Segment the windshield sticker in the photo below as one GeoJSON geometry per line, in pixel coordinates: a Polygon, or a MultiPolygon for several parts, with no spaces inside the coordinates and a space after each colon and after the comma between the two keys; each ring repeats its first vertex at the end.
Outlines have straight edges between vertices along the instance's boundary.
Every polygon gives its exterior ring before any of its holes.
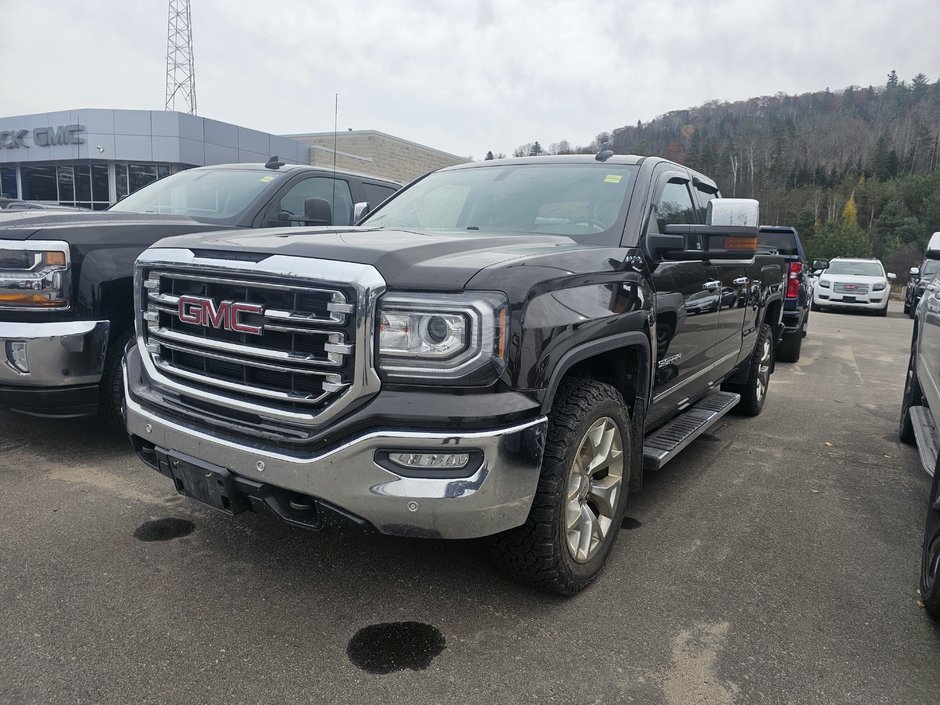
{"type": "Polygon", "coordinates": [[[261,183],[262,182],[269,182],[274,180],[274,176],[265,176],[260,178],[261,183]]]}
{"type": "Polygon", "coordinates": [[[623,175],[607,175],[604,180],[605,183],[619,184],[621,181],[623,175]]]}

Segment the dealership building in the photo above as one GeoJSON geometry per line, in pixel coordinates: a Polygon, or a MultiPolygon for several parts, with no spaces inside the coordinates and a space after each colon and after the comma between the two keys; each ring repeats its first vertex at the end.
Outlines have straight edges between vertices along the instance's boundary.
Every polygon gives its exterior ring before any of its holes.
{"type": "Polygon", "coordinates": [[[339,169],[406,182],[436,168],[468,160],[376,131],[349,133],[311,133],[293,136],[278,136],[211,119],[170,111],[82,109],[0,118],[0,196],[101,209],[163,176],[195,166],[227,163],[264,162],[273,155],[290,164],[308,164],[339,169]]]}

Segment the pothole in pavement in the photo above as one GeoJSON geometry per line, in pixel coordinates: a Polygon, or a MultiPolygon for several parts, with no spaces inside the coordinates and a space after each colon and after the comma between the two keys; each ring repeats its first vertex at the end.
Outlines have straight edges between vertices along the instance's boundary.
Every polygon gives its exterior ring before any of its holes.
{"type": "Polygon", "coordinates": [[[165,518],[144,523],[135,530],[134,537],[144,542],[165,541],[185,536],[193,532],[195,528],[194,522],[177,518],[165,518]]]}
{"type": "Polygon", "coordinates": [[[352,638],[347,647],[347,654],[351,662],[364,671],[375,674],[386,674],[407,669],[416,670],[423,670],[429,667],[433,659],[443,651],[446,646],[446,641],[442,633],[432,625],[416,622],[397,622],[372,625],[359,630],[352,638]]]}
{"type": "Polygon", "coordinates": [[[622,521],[621,528],[625,530],[630,530],[638,528],[642,526],[642,523],[638,520],[631,517],[625,516],[622,521]]]}

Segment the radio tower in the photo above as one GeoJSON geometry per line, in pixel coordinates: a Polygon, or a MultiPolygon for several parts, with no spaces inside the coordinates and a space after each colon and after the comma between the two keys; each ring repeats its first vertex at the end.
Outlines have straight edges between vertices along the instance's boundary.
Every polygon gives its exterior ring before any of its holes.
{"type": "Polygon", "coordinates": [[[169,0],[166,89],[166,110],[176,110],[177,97],[185,108],[180,111],[196,115],[195,78],[191,24],[190,0],[169,0]]]}

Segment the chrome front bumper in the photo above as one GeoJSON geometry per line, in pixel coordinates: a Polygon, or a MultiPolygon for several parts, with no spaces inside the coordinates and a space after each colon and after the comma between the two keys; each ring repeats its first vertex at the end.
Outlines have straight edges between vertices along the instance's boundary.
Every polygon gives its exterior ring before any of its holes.
{"type": "Polygon", "coordinates": [[[58,387],[98,383],[101,379],[107,348],[110,325],[108,321],[37,322],[0,322],[0,386],[29,387],[58,387]]]}
{"type": "Polygon", "coordinates": [[[548,419],[542,417],[514,427],[488,431],[443,433],[387,430],[368,433],[327,451],[305,455],[293,455],[253,447],[191,429],[141,406],[129,393],[125,371],[126,414],[128,433],[165,452],[182,454],[221,467],[244,479],[323,500],[372,524],[379,532],[395,535],[458,539],[474,538],[494,534],[521,525],[526,520],[538,483],[548,419]],[[483,454],[483,463],[470,477],[457,479],[417,478],[400,476],[376,463],[376,453],[395,449],[462,452],[477,451],[483,454]]]}

